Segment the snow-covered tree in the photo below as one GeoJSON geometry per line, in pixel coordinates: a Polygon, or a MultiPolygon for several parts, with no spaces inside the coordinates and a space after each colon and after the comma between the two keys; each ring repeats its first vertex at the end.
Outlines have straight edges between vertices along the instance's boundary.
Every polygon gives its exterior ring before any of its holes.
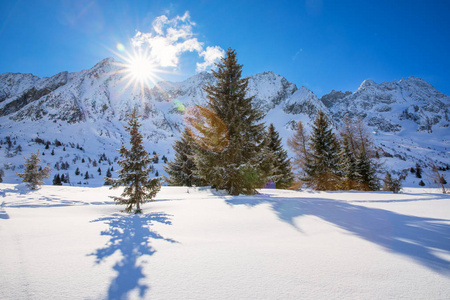
{"type": "Polygon", "coordinates": [[[140,126],[138,113],[135,108],[131,114],[126,115],[129,119],[128,124],[125,128],[130,134],[130,142],[131,148],[127,149],[123,144],[119,152],[123,159],[118,161],[119,166],[123,169],[117,170],[119,179],[112,179],[105,176],[105,181],[110,182],[113,188],[117,188],[121,186],[125,187],[121,197],[112,197],[117,204],[122,204],[126,205],[125,211],[130,213],[135,205],[136,208],[135,213],[141,213],[141,204],[152,200],[160,190],[161,183],[159,178],[149,178],[152,158],[143,147],[143,137],[139,130],[140,126]]]}
{"type": "Polygon", "coordinates": [[[17,173],[18,176],[22,178],[22,181],[27,183],[28,187],[33,190],[35,190],[44,183],[43,179],[50,177],[51,170],[49,166],[42,168],[40,164],[39,151],[36,153],[31,153],[30,158],[25,158],[24,168],[25,166],[24,173],[17,173]]]}
{"type": "MultiPolygon", "coordinates": [[[[256,194],[256,188],[263,186],[267,180],[262,171],[262,167],[267,157],[264,154],[264,137],[265,129],[262,121],[263,112],[252,105],[253,98],[246,96],[248,78],[241,78],[242,66],[237,63],[236,52],[229,48],[225,55],[217,65],[217,71],[212,71],[218,82],[214,85],[207,85],[203,88],[207,92],[208,104],[207,109],[211,111],[210,117],[216,118],[222,121],[217,123],[210,122],[212,126],[206,128],[200,127],[195,129],[202,134],[201,139],[207,146],[197,143],[193,147],[195,152],[194,161],[197,168],[195,172],[202,179],[218,189],[225,189],[230,195],[247,194],[256,194]],[[226,133],[218,137],[208,134],[209,130],[213,131],[217,129],[214,124],[223,123],[226,127],[226,133]],[[221,145],[226,141],[226,148],[215,148],[215,145],[221,145]],[[228,141],[223,140],[222,136],[228,136],[228,141]],[[209,140],[204,138],[210,136],[209,140]],[[212,145],[214,148],[207,148],[212,145]]],[[[194,140],[197,138],[194,131],[194,140]]],[[[217,131],[222,133],[222,129],[217,131]]],[[[208,125],[210,123],[202,123],[208,125]]]]}
{"type": "Polygon", "coordinates": [[[272,162],[273,168],[269,175],[272,177],[276,188],[285,189],[291,187],[294,179],[289,158],[285,149],[283,148],[281,139],[273,124],[270,124],[268,128],[266,139],[266,146],[268,150],[268,153],[273,155],[273,159],[272,162]]]}

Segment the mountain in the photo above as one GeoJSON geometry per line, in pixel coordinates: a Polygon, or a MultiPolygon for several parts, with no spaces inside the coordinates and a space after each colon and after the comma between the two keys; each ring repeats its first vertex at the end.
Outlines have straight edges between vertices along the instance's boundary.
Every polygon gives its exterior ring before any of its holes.
{"type": "MultiPolygon", "coordinates": [[[[107,168],[114,167],[118,155],[117,150],[123,141],[127,141],[123,127],[126,121],[126,114],[136,106],[144,118],[142,129],[148,151],[157,153],[171,159],[173,152],[171,146],[184,127],[184,116],[187,107],[197,104],[204,106],[207,100],[203,85],[216,83],[211,73],[202,72],[181,82],[160,82],[152,88],[143,88],[127,81],[120,72],[120,68],[113,59],[109,58],[100,62],[90,69],[73,73],[63,72],[49,78],[39,78],[31,74],[18,74],[8,73],[0,75],[0,153],[6,182],[16,182],[15,172],[23,166],[23,156],[40,149],[44,162],[54,167],[54,174],[63,172],[55,167],[63,162],[72,162],[65,172],[71,176],[76,168],[95,176],[86,180],[75,179],[81,184],[98,185],[103,183],[102,175],[96,172],[105,174],[107,168]]],[[[248,96],[253,96],[255,105],[266,113],[266,124],[273,123],[285,142],[292,133],[296,123],[301,120],[308,129],[320,109],[329,115],[337,129],[345,115],[363,118],[373,131],[375,144],[380,148],[388,169],[399,171],[415,166],[416,161],[424,166],[431,157],[440,165],[449,164],[449,117],[450,99],[419,78],[412,77],[398,81],[377,84],[367,79],[355,92],[333,91],[320,99],[311,91],[304,87],[299,87],[271,71],[249,76],[248,96]]],[[[161,162],[155,166],[156,171],[162,172],[161,162]]]]}

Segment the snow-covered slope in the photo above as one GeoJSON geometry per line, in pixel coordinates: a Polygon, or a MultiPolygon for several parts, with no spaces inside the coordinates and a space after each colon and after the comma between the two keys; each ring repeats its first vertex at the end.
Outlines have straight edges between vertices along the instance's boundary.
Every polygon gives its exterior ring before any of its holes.
{"type": "MultiPolygon", "coordinates": [[[[124,79],[113,59],[109,58],[100,62],[90,69],[72,73],[62,72],[50,78],[39,78],[30,74],[0,74],[0,157],[1,161],[0,168],[5,169],[5,182],[16,182],[15,172],[23,165],[23,156],[38,150],[45,154],[44,161],[54,167],[56,163],[69,162],[71,167],[66,172],[72,174],[78,166],[84,175],[87,170],[92,178],[75,182],[98,185],[103,183],[102,178],[107,168],[115,165],[116,151],[126,139],[123,127],[127,113],[136,106],[143,116],[142,130],[148,151],[157,153],[171,159],[173,154],[171,146],[185,126],[183,116],[187,107],[197,104],[205,105],[207,100],[202,86],[215,83],[215,79],[210,73],[202,72],[181,82],[159,82],[154,88],[142,90],[124,79]],[[99,160],[101,156],[108,158],[100,170],[91,163],[99,160]],[[49,155],[53,149],[54,155],[49,155]]],[[[253,96],[255,105],[266,112],[265,123],[273,123],[285,142],[292,133],[296,123],[300,120],[309,128],[318,111],[322,110],[333,118],[335,126],[339,127],[340,121],[344,115],[363,117],[373,129],[378,146],[385,148],[388,169],[401,170],[415,166],[416,161],[424,165],[429,157],[433,158],[440,164],[449,164],[449,98],[436,90],[423,80],[416,78],[403,79],[397,82],[377,84],[366,79],[357,91],[344,93],[334,91],[320,99],[305,87],[299,87],[271,71],[249,76],[248,96],[253,96]]],[[[156,171],[161,172],[163,168],[160,163],[156,165],[156,171]]],[[[55,168],[54,175],[60,171],[55,168]]]]}
{"type": "Polygon", "coordinates": [[[30,192],[22,185],[0,184],[0,299],[293,299],[450,299],[450,200],[447,196],[424,189],[414,189],[401,194],[381,192],[301,192],[281,190],[262,190],[255,196],[227,196],[206,188],[163,187],[153,202],[143,205],[143,215],[119,213],[122,207],[113,204],[110,195],[120,195],[120,191],[103,188],[45,186],[36,192],[30,192]]]}

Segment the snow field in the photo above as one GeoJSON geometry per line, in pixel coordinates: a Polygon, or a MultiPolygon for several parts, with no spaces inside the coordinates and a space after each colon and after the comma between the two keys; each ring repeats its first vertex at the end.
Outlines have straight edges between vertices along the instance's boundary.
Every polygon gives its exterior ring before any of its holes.
{"type": "Polygon", "coordinates": [[[273,190],[264,189],[256,196],[231,196],[205,188],[163,187],[155,201],[144,205],[142,215],[127,215],[107,197],[120,194],[120,190],[110,190],[106,187],[90,188],[86,187],[44,186],[36,192],[30,192],[22,185],[0,184],[0,299],[105,299],[109,298],[194,299],[370,299],[448,299],[450,295],[450,197],[425,189],[407,189],[403,194],[354,192],[325,192],[273,190]]]}

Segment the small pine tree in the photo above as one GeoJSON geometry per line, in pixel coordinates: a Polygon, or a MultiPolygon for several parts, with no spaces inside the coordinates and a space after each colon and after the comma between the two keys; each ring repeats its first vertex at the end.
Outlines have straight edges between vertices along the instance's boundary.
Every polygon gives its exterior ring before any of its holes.
{"type": "Polygon", "coordinates": [[[393,179],[390,173],[388,172],[387,171],[385,177],[383,181],[383,185],[382,190],[385,191],[391,191],[394,193],[398,193],[401,189],[401,182],[404,178],[401,176],[400,175],[397,179],[393,179]]]}
{"type": "Polygon", "coordinates": [[[170,161],[163,167],[169,176],[170,177],[166,179],[169,185],[178,186],[202,186],[206,184],[201,180],[193,173],[196,167],[192,159],[193,150],[192,149],[192,143],[194,142],[189,134],[187,129],[185,129],[180,139],[175,142],[172,146],[175,152],[175,156],[173,161],[170,161]]]}
{"type": "Polygon", "coordinates": [[[85,181],[86,180],[90,178],[88,171],[87,170],[84,176],[85,181]]]}
{"type": "Polygon", "coordinates": [[[422,178],[422,169],[419,164],[416,163],[416,167],[415,170],[416,170],[415,172],[416,178],[420,178],[418,179],[422,178]]]}
{"type": "Polygon", "coordinates": [[[289,158],[285,149],[283,149],[282,142],[278,132],[274,128],[273,124],[270,124],[267,132],[266,141],[268,152],[272,154],[273,156],[272,162],[273,168],[269,175],[275,183],[275,188],[284,189],[290,188],[293,182],[294,178],[291,167],[289,158]]]}
{"type": "Polygon", "coordinates": [[[343,139],[341,151],[339,155],[341,164],[341,181],[340,185],[343,190],[351,190],[357,188],[357,183],[356,160],[352,151],[348,139],[345,135],[343,139]]]}
{"type": "Polygon", "coordinates": [[[135,108],[131,114],[126,115],[129,119],[128,124],[124,129],[130,133],[130,140],[131,148],[127,149],[123,144],[120,150],[120,154],[123,159],[117,162],[123,168],[118,171],[119,179],[113,179],[105,177],[105,180],[111,183],[113,188],[117,188],[121,186],[125,186],[124,190],[120,197],[112,197],[118,204],[126,204],[125,212],[131,212],[134,206],[136,206],[135,213],[142,213],[140,205],[145,202],[150,201],[154,198],[160,189],[160,177],[149,179],[149,166],[152,159],[145,150],[143,146],[143,137],[139,130],[140,124],[138,120],[137,110],[135,108]]]}
{"type": "Polygon", "coordinates": [[[17,173],[18,176],[22,178],[22,181],[27,183],[28,187],[33,190],[35,190],[44,183],[43,179],[49,177],[51,170],[49,166],[45,166],[43,169],[39,163],[40,162],[39,155],[39,151],[36,154],[31,152],[30,158],[25,158],[24,168],[25,167],[24,173],[17,173]]]}
{"type": "Polygon", "coordinates": [[[60,185],[60,186],[62,185],[62,181],[61,178],[59,174],[56,174],[53,179],[53,185],[60,185]]]}
{"type": "Polygon", "coordinates": [[[425,184],[422,179],[418,184],[420,184],[418,185],[422,187],[426,185],[425,184]]]}
{"type": "Polygon", "coordinates": [[[101,174],[101,168],[99,167],[97,171],[99,174],[100,176],[101,174]]]}
{"type": "Polygon", "coordinates": [[[0,183],[4,182],[3,181],[4,171],[3,169],[0,169],[0,183]]]}
{"type": "Polygon", "coordinates": [[[77,167],[75,171],[75,175],[78,175],[76,176],[80,175],[80,171],[78,167],[77,167]]]}
{"type": "Polygon", "coordinates": [[[385,178],[383,180],[383,185],[382,190],[385,191],[392,191],[393,182],[392,177],[390,173],[391,172],[386,172],[385,178]]]}

